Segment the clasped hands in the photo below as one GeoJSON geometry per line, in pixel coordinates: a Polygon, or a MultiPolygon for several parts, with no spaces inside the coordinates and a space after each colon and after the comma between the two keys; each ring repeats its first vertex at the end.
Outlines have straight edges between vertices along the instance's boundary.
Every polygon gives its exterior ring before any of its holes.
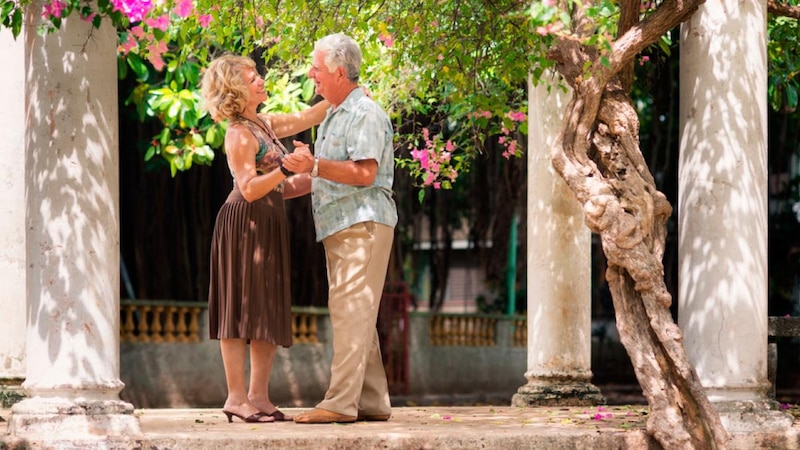
{"type": "Polygon", "coordinates": [[[285,168],[295,173],[306,173],[312,170],[314,162],[314,156],[311,152],[308,144],[294,140],[293,144],[295,148],[293,152],[285,156],[282,163],[285,168]]]}

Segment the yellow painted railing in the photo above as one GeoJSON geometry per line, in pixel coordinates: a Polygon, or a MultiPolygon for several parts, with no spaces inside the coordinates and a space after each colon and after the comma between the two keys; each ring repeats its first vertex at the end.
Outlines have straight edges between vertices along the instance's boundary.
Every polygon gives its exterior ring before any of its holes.
{"type": "Polygon", "coordinates": [[[512,345],[515,347],[527,347],[527,317],[518,317],[513,320],[513,330],[512,345]]]}
{"type": "Polygon", "coordinates": [[[447,346],[494,346],[496,342],[495,331],[498,318],[489,316],[439,314],[430,316],[429,329],[429,334],[432,345],[447,346]]]}
{"type": "MultiPolygon", "coordinates": [[[[176,342],[180,343],[201,341],[200,330],[200,320],[207,307],[206,302],[163,301],[155,300],[122,300],[120,311],[120,337],[122,342],[176,342]]],[[[431,345],[442,346],[497,346],[497,323],[502,320],[512,320],[511,342],[514,347],[523,347],[527,345],[527,321],[525,317],[510,318],[496,315],[431,314],[429,322],[429,333],[431,345]]],[[[328,314],[327,308],[303,307],[292,307],[292,321],[293,343],[298,344],[320,344],[320,317],[328,314]]]]}
{"type": "MultiPolygon", "coordinates": [[[[201,302],[168,301],[156,300],[122,300],[120,308],[120,334],[121,342],[181,342],[200,342],[200,318],[207,307],[207,303],[201,302]]],[[[311,344],[319,342],[318,331],[318,316],[327,314],[327,309],[321,308],[293,307],[292,312],[292,320],[293,342],[299,344],[311,344]]]]}
{"type": "Polygon", "coordinates": [[[304,307],[292,307],[292,321],[293,343],[298,344],[316,344],[320,342],[319,335],[319,317],[322,315],[327,316],[328,312],[327,308],[304,307]]]}
{"type": "Polygon", "coordinates": [[[207,303],[148,300],[122,300],[120,307],[120,337],[122,342],[199,342],[199,318],[207,306],[207,303]]]}

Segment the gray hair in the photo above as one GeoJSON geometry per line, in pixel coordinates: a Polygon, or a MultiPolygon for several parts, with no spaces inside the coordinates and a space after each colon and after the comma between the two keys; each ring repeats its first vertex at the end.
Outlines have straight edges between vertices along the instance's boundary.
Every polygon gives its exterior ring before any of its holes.
{"type": "Polygon", "coordinates": [[[320,51],[325,53],[325,64],[329,70],[333,70],[339,67],[344,67],[348,80],[354,83],[358,83],[362,56],[361,51],[357,43],[350,37],[342,33],[336,33],[324,37],[318,40],[314,47],[314,51],[320,51]]]}

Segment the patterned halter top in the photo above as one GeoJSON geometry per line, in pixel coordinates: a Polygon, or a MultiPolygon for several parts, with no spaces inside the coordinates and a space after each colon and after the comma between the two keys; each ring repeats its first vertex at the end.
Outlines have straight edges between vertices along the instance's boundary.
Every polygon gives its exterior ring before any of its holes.
{"type": "Polygon", "coordinates": [[[256,162],[256,169],[259,174],[266,173],[271,171],[278,167],[280,159],[289,153],[285,147],[277,137],[269,123],[259,116],[257,122],[242,116],[237,116],[231,120],[231,124],[241,124],[247,126],[248,128],[258,141],[259,145],[255,158],[256,162]]]}

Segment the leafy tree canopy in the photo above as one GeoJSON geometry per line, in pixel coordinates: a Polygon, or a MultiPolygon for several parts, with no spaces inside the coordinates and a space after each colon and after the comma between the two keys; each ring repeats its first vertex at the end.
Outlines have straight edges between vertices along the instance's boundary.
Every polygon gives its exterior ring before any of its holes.
{"type": "MultiPolygon", "coordinates": [[[[615,34],[619,16],[618,2],[606,0],[584,4],[571,1],[560,5],[554,0],[530,3],[514,0],[489,1],[482,0],[393,2],[362,0],[276,2],[272,1],[150,0],[47,0],[44,4],[6,0],[2,1],[2,25],[19,35],[25,8],[41,7],[40,33],[57,30],[65,18],[74,15],[99,27],[106,18],[119,30],[120,77],[135,76],[136,87],[125,101],[136,109],[142,121],[150,116],[163,122],[164,127],[153,139],[144,157],[155,164],[167,162],[173,174],[199,164],[210,164],[222,143],[225,124],[214,124],[199,106],[198,83],[203,67],[214,57],[225,52],[262,56],[270,99],[266,107],[271,111],[291,112],[305,107],[313,98],[313,86],[305,76],[314,40],[326,34],[343,30],[360,42],[364,55],[363,80],[376,98],[389,109],[398,126],[399,163],[415,176],[419,185],[449,189],[459,173],[469,169],[469,161],[481,152],[488,136],[499,139],[507,157],[522,155],[521,137],[526,133],[526,85],[529,74],[535,83],[552,63],[545,54],[554,37],[571,33],[569,10],[583,7],[595,21],[596,32],[585,43],[604,52],[615,34]]],[[[797,48],[800,32],[796,18],[798,0],[781,3],[771,1],[771,10],[783,14],[771,18],[769,28],[770,102],[774,109],[794,110],[798,103],[798,54],[785,50],[797,48]]],[[[657,2],[647,1],[641,5],[642,17],[656,9],[657,2]]],[[[666,35],[659,46],[668,53],[671,42],[666,35]]]]}

